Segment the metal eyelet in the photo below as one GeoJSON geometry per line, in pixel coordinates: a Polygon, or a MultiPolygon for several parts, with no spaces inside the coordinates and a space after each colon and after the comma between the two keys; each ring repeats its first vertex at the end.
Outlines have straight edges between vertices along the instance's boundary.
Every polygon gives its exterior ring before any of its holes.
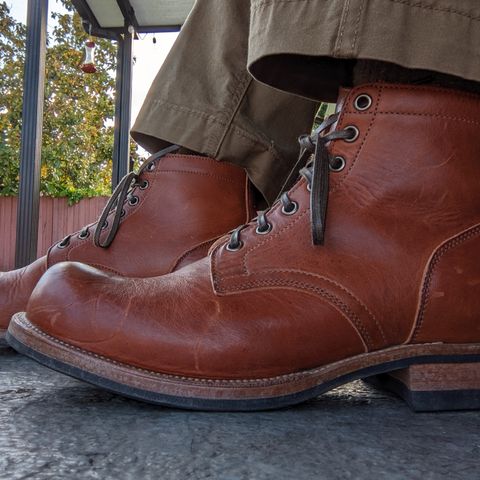
{"type": "Polygon", "coordinates": [[[345,167],[346,166],[346,162],[344,158],[340,156],[335,156],[332,160],[332,161],[329,165],[329,167],[330,171],[334,172],[338,172],[342,171],[345,167]]]}
{"type": "Polygon", "coordinates": [[[349,138],[344,139],[344,141],[350,143],[355,142],[358,138],[360,134],[360,132],[358,128],[354,126],[350,125],[346,127],[345,126],[344,130],[353,132],[352,133],[352,136],[349,138]]]}
{"type": "Polygon", "coordinates": [[[62,249],[63,249],[67,248],[70,244],[70,240],[65,241],[67,242],[63,242],[63,241],[57,244],[57,248],[62,249]]]}
{"type": "Polygon", "coordinates": [[[128,203],[130,206],[134,206],[138,204],[139,202],[139,198],[137,196],[133,196],[129,198],[128,203]]]}
{"type": "Polygon", "coordinates": [[[153,162],[152,162],[148,164],[146,168],[147,171],[150,172],[154,171],[156,167],[156,164],[153,162]]]}
{"type": "Polygon", "coordinates": [[[263,229],[257,226],[256,231],[255,229],[256,234],[261,235],[265,235],[269,233],[272,229],[272,225],[271,223],[267,223],[263,229]]]}
{"type": "Polygon", "coordinates": [[[87,239],[90,235],[90,232],[88,231],[84,231],[86,232],[81,232],[78,234],[78,238],[82,240],[83,240],[87,239]]]}
{"type": "Polygon", "coordinates": [[[244,242],[240,241],[237,243],[238,244],[233,246],[229,243],[225,246],[226,250],[230,252],[234,252],[239,250],[243,247],[243,243],[244,242]]]}
{"type": "Polygon", "coordinates": [[[104,230],[108,228],[109,222],[107,221],[105,221],[102,226],[101,229],[104,230]]]}
{"type": "Polygon", "coordinates": [[[140,186],[139,185],[140,190],[144,190],[148,188],[149,186],[149,182],[146,180],[144,180],[140,186]]]}
{"type": "Polygon", "coordinates": [[[120,218],[123,218],[126,214],[126,213],[125,209],[122,209],[120,216],[120,218]]]}
{"type": "Polygon", "coordinates": [[[285,215],[291,215],[295,214],[298,210],[298,203],[296,202],[291,202],[290,205],[292,206],[291,209],[286,210],[284,206],[282,206],[281,212],[285,215]]]}
{"type": "Polygon", "coordinates": [[[357,96],[354,102],[354,107],[359,111],[364,111],[368,110],[371,106],[373,102],[372,98],[370,95],[366,94],[359,94],[361,95],[357,96]]]}
{"type": "Polygon", "coordinates": [[[311,185],[307,183],[307,191],[310,192],[312,191],[311,185]]]}

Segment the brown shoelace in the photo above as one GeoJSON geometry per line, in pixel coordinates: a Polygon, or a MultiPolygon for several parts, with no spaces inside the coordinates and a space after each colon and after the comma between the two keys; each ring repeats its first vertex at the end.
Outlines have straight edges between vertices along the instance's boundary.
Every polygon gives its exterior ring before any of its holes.
{"type": "MultiPolygon", "coordinates": [[[[157,161],[168,154],[177,151],[181,147],[173,145],[155,153],[148,158],[140,169],[138,173],[132,172],[123,177],[115,189],[97,221],[84,227],[78,234],[79,239],[87,239],[90,235],[90,230],[95,228],[94,235],[94,243],[97,247],[108,248],[112,243],[118,231],[121,220],[125,214],[124,205],[127,201],[132,206],[138,204],[139,198],[135,195],[135,191],[138,187],[143,190],[149,187],[148,180],[142,179],[142,175],[146,172],[152,172],[156,167],[157,161]],[[102,234],[105,230],[109,230],[107,236],[102,239],[102,234]],[[108,218],[113,211],[113,218],[109,220],[108,218]]],[[[71,238],[75,234],[70,234],[57,244],[57,248],[66,248],[70,243],[71,238]]]]}
{"type": "MultiPolygon", "coordinates": [[[[339,131],[334,131],[324,135],[324,132],[337,122],[339,115],[338,113],[328,117],[311,135],[302,135],[299,139],[301,149],[298,160],[282,189],[283,192],[271,208],[279,203],[283,204],[281,212],[286,215],[293,215],[298,209],[298,205],[290,199],[288,191],[299,174],[307,180],[307,187],[310,192],[310,207],[312,240],[314,245],[321,245],[324,241],[329,185],[329,174],[331,170],[336,171],[335,159],[330,156],[327,146],[329,142],[341,139],[346,140],[352,140],[356,133],[351,126],[339,131]]],[[[259,213],[255,220],[257,224],[256,234],[268,234],[272,228],[267,216],[270,209],[259,213]]],[[[230,240],[226,248],[230,251],[239,250],[243,245],[241,238],[241,231],[249,225],[245,224],[240,226],[231,232],[230,240]]]]}

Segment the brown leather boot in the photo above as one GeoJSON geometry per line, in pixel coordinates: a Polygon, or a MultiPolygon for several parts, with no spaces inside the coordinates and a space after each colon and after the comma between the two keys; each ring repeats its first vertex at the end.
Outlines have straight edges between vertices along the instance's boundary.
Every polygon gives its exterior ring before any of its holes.
{"type": "Polygon", "coordinates": [[[119,393],[152,402],[186,408],[242,410],[273,408],[295,404],[349,381],[400,369],[420,368],[416,383],[406,381],[406,388],[416,388],[431,409],[480,407],[480,134],[480,96],[429,87],[370,84],[343,93],[341,113],[324,122],[319,138],[302,138],[306,157],[316,141],[315,164],[302,169],[300,180],[264,215],[215,243],[206,258],[172,274],[152,279],[126,279],[76,263],[58,264],[44,276],[34,291],[25,315],[16,315],[6,336],[13,347],[48,366],[119,393]]]}
{"type": "Polygon", "coordinates": [[[54,264],[66,261],[78,261],[121,276],[138,277],[152,277],[173,271],[205,256],[212,243],[226,231],[247,220],[251,213],[246,174],[239,167],[202,156],[171,154],[179,147],[171,147],[149,158],[138,174],[131,173],[124,178],[112,196],[98,222],[88,226],[51,247],[48,254],[25,268],[0,274],[0,336],[4,336],[13,313],[25,310],[30,294],[43,273],[54,264]],[[123,205],[122,209],[115,209],[117,204],[123,205]]]}

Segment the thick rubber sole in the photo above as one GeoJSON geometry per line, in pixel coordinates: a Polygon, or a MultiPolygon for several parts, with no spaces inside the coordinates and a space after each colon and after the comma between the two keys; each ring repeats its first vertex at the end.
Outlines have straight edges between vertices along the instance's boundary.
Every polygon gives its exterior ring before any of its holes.
{"type": "Polygon", "coordinates": [[[163,374],[119,363],[68,344],[45,333],[30,323],[23,313],[13,316],[7,335],[7,341],[17,351],[52,369],[124,396],[151,403],[171,407],[196,410],[231,411],[248,411],[277,409],[302,403],[336,387],[351,381],[407,368],[414,365],[457,364],[468,363],[480,368],[480,344],[456,345],[438,343],[418,345],[403,345],[360,355],[314,369],[269,378],[224,380],[216,379],[193,378],[163,374]]]}
{"type": "Polygon", "coordinates": [[[480,409],[480,363],[443,363],[441,364],[413,365],[406,368],[366,378],[365,382],[377,388],[392,392],[404,400],[414,412],[430,412],[452,410],[465,410],[480,409]]]}

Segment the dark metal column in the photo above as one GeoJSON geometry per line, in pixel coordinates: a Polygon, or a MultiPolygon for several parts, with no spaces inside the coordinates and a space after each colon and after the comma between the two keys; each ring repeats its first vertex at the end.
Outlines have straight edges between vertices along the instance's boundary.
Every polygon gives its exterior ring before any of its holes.
{"type": "Polygon", "coordinates": [[[132,54],[133,34],[127,31],[122,38],[118,40],[117,64],[116,77],[116,93],[115,116],[114,139],[112,180],[112,189],[116,187],[122,178],[128,173],[130,160],[130,137],[131,103],[132,69],[132,54]]]}
{"type": "Polygon", "coordinates": [[[22,129],[20,160],[20,175],[19,200],[17,213],[16,246],[15,265],[19,267],[29,264],[36,259],[38,234],[40,178],[42,134],[44,91],[47,23],[48,9],[48,0],[28,0],[27,23],[26,56],[24,71],[22,129]]]}

